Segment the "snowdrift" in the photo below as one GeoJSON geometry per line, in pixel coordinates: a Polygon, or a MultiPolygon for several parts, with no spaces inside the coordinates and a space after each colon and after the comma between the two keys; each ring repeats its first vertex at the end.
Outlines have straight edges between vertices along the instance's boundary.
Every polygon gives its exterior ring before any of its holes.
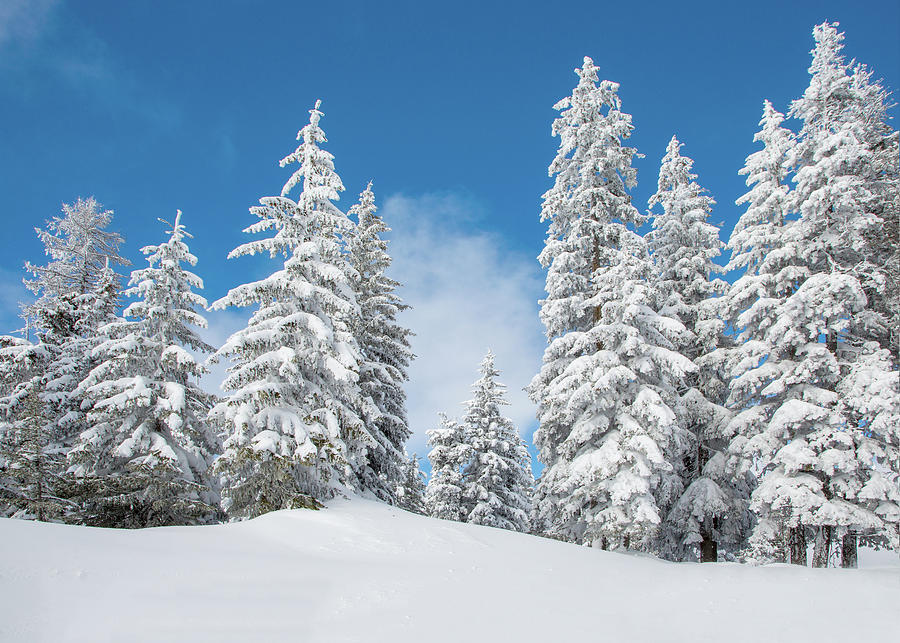
{"type": "Polygon", "coordinates": [[[646,557],[598,551],[521,534],[425,518],[366,500],[339,501],[320,511],[281,511],[247,522],[215,526],[124,531],[0,520],[0,641],[239,641],[392,642],[719,641],[823,641],[888,639],[900,630],[900,567],[813,570],[783,566],[756,568],[734,564],[673,564],[646,557]]]}

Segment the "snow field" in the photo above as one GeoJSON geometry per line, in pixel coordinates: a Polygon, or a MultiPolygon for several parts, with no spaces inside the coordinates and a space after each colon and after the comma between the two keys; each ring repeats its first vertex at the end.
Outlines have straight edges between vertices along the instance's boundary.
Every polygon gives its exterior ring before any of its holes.
{"type": "MultiPolygon", "coordinates": [[[[205,527],[159,528],[133,531],[90,528],[1,519],[0,528],[0,641],[218,641],[402,642],[481,641],[792,641],[881,640],[900,630],[900,566],[853,570],[800,568],[788,566],[751,567],[734,564],[674,564],[648,557],[605,552],[502,530],[423,517],[374,502],[335,500],[323,511],[279,511],[245,522],[205,527]]],[[[896,556],[882,555],[877,559],[897,566],[896,556]]]]}

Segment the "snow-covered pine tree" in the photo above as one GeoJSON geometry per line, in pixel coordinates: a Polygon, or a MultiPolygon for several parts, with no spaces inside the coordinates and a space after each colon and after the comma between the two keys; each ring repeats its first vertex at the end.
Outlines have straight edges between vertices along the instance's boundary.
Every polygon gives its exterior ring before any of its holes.
{"type": "MultiPolygon", "coordinates": [[[[726,283],[711,276],[720,269],[713,262],[722,248],[717,228],[708,221],[714,201],[695,180],[697,176],[692,172],[693,160],[681,154],[682,143],[673,135],[662,160],[657,191],[650,199],[652,230],[647,236],[652,253],[660,313],[679,320],[689,332],[677,346],[680,353],[697,363],[723,343],[724,324],[712,314],[715,302],[710,299],[723,291],[726,283]],[[654,215],[652,208],[658,205],[662,211],[654,215]]],[[[690,441],[681,461],[672,462],[682,481],[683,492],[666,516],[662,532],[661,554],[677,560],[696,559],[709,563],[717,560],[719,545],[733,553],[740,548],[746,511],[733,484],[734,479],[726,469],[727,459],[722,452],[727,445],[722,430],[730,415],[724,407],[725,380],[715,369],[704,368],[684,379],[678,390],[680,398],[676,411],[680,427],[688,430],[690,441]]]]}
{"type": "Polygon", "coordinates": [[[621,143],[632,131],[631,117],[621,111],[617,83],[598,80],[595,64],[586,56],[575,91],[554,106],[560,113],[551,130],[561,138],[558,153],[549,170],[555,185],[544,194],[541,220],[550,222],[545,248],[538,259],[547,270],[546,299],[542,301],[541,314],[549,344],[544,354],[542,369],[529,386],[530,397],[538,404],[539,427],[534,438],[546,467],[535,492],[534,523],[536,531],[564,540],[607,547],[649,549],[655,540],[663,511],[682,492],[668,455],[682,452],[687,440],[678,427],[673,407],[677,401],[676,389],[683,377],[696,367],[676,350],[676,343],[687,331],[677,320],[657,315],[648,282],[651,269],[646,243],[635,231],[644,219],[632,204],[628,190],[637,183],[631,161],[637,152],[621,143]]]}
{"type": "Polygon", "coordinates": [[[428,515],[436,518],[464,522],[469,513],[465,496],[462,475],[463,467],[471,460],[472,450],[465,432],[464,425],[442,413],[440,417],[442,426],[427,431],[428,443],[432,448],[428,455],[432,470],[425,492],[425,507],[428,515]]]}
{"type": "Polygon", "coordinates": [[[360,418],[378,416],[361,396],[358,385],[359,348],[350,328],[359,314],[350,277],[351,272],[337,236],[350,230],[351,222],[334,204],[344,187],[334,168],[333,156],[318,146],[327,140],[320,126],[319,100],[310,112],[310,122],[298,133],[299,147],[279,163],[283,166],[297,161],[301,164],[284,185],[280,196],[263,198],[250,212],[260,220],[244,230],[250,234],[274,230],[274,236],[241,244],[228,257],[261,254],[284,258],[283,267],[264,279],[238,286],[211,306],[215,308],[257,306],[246,327],[233,334],[213,357],[232,359],[223,387],[229,395],[212,409],[210,416],[226,430],[225,452],[214,464],[222,479],[223,509],[232,517],[251,517],[273,510],[298,506],[311,506],[338,493],[359,488],[357,476],[368,450],[376,445],[360,418]],[[304,187],[296,202],[286,195],[301,182],[304,187]]]}
{"type": "Polygon", "coordinates": [[[464,497],[468,511],[465,522],[524,532],[529,532],[532,488],[534,483],[529,454],[511,419],[501,415],[501,407],[509,404],[505,398],[506,387],[497,381],[500,371],[495,368],[493,352],[488,351],[480,367],[481,377],[472,385],[473,398],[466,403],[466,412],[462,420],[464,433],[471,448],[471,458],[463,472],[464,497]]]}
{"type": "MultiPolygon", "coordinates": [[[[820,320],[817,339],[836,361],[834,377],[821,385],[835,396],[846,374],[864,372],[868,381],[885,381],[892,374],[896,380],[896,365],[877,357],[880,342],[889,349],[891,302],[896,302],[895,285],[889,284],[890,267],[872,262],[887,259],[884,253],[887,227],[882,216],[895,214],[898,195],[896,160],[887,161],[882,154],[895,152],[897,136],[886,123],[887,94],[864,67],[851,68],[842,58],[843,34],[837,32],[837,22],[816,25],[810,84],[802,97],[792,103],[791,114],[803,123],[792,159],[796,185],[791,206],[800,213],[795,235],[805,246],[804,264],[809,274],[794,297],[820,299],[818,292],[835,293],[841,290],[859,293],[854,302],[847,294],[842,309],[822,311],[824,319],[840,319],[833,327],[820,320]],[[847,369],[858,357],[864,361],[862,371],[847,369]],[[887,369],[880,378],[871,372],[879,365],[887,369]]],[[[884,451],[878,459],[863,444],[895,442],[895,434],[872,435],[880,427],[888,428],[896,419],[873,423],[844,405],[839,416],[841,425],[849,424],[813,448],[819,460],[809,466],[819,473],[826,501],[817,510],[813,523],[817,528],[816,566],[825,564],[834,537],[843,538],[842,549],[853,560],[856,535],[876,533],[895,540],[898,509],[897,498],[882,494],[880,511],[873,515],[871,499],[857,497],[864,487],[871,493],[870,480],[881,477],[880,469],[894,459],[884,451]]]]}
{"type": "MultiPolygon", "coordinates": [[[[746,441],[757,434],[774,411],[769,398],[760,396],[753,386],[742,385],[744,375],[752,382],[752,374],[768,352],[763,335],[776,320],[775,310],[789,289],[796,259],[793,246],[786,246],[784,234],[788,211],[787,157],[794,144],[793,134],[782,126],[784,118],[767,99],[754,141],[762,144],[762,149],[749,155],[739,174],[747,175],[746,183],[750,189],[735,202],[748,205],[735,227],[726,247],[733,253],[724,271],[743,270],[742,274],[715,303],[718,315],[732,330],[733,345],[723,345],[698,361],[704,371],[718,373],[722,382],[728,382],[727,405],[735,414],[725,429],[724,437],[732,442],[723,458],[735,484],[733,488],[737,496],[747,499],[755,486],[756,474],[753,455],[745,452],[746,441]]],[[[755,556],[783,562],[787,560],[787,510],[781,509],[767,516],[759,518],[754,548],[755,556]]],[[[749,518],[743,510],[744,527],[749,528],[749,518]]]]}
{"type": "Polygon", "coordinates": [[[142,248],[150,266],[133,271],[125,294],[139,299],[127,307],[122,317],[97,329],[102,342],[92,352],[97,363],[75,392],[86,400],[88,428],[83,431],[68,455],[70,469],[79,483],[87,523],[112,527],[141,527],[204,522],[215,517],[216,494],[206,473],[219,449],[217,437],[205,421],[212,401],[196,382],[205,370],[188,350],[204,353],[214,350],[201,339],[194,328],[206,328],[206,320],[196,311],[205,307],[207,301],[193,290],[203,288],[202,280],[183,265],[194,266],[197,261],[185,241],[191,236],[184,228],[179,210],[174,221],[167,242],[142,248]]]}
{"type": "MultiPolygon", "coordinates": [[[[129,264],[117,253],[122,237],[106,229],[112,218],[112,210],[106,210],[93,198],[85,200],[79,198],[74,205],[63,204],[62,215],[49,220],[45,230],[35,229],[50,259],[43,267],[26,262],[26,268],[34,277],[25,283],[37,296],[36,301],[23,309],[27,327],[37,329],[37,342],[22,355],[21,364],[28,366],[18,370],[20,377],[0,403],[8,422],[15,424],[28,420],[29,431],[42,433],[31,442],[45,445],[41,471],[47,475],[45,489],[57,496],[65,496],[69,485],[65,479],[65,456],[77,436],[85,427],[81,400],[75,393],[78,384],[93,365],[91,352],[97,341],[97,328],[108,321],[118,304],[119,278],[110,266],[129,264]],[[40,413],[35,413],[18,405],[35,397],[41,401],[40,413]],[[43,423],[39,429],[34,423],[39,421],[43,423]]],[[[68,518],[78,520],[70,504],[65,504],[68,518]]]]}
{"type": "Polygon", "coordinates": [[[412,356],[409,341],[410,331],[397,322],[398,313],[406,308],[396,291],[400,284],[385,274],[392,261],[387,252],[387,241],[381,237],[390,230],[376,211],[371,182],[348,214],[358,220],[349,238],[348,248],[355,294],[360,310],[354,331],[362,356],[359,366],[359,386],[363,396],[373,401],[379,415],[367,419],[368,430],[377,443],[368,451],[360,476],[362,487],[384,501],[394,504],[402,503],[399,494],[411,475],[409,460],[404,447],[411,433],[408,425],[404,384],[408,379],[407,372],[412,356]]]}
{"type": "Polygon", "coordinates": [[[33,518],[44,520],[60,515],[63,506],[54,494],[60,487],[59,472],[63,469],[59,452],[49,443],[50,435],[45,429],[46,420],[42,416],[44,406],[40,399],[41,387],[41,369],[46,360],[42,349],[19,337],[1,336],[0,341],[0,516],[33,518]]]}
{"type": "Polygon", "coordinates": [[[407,458],[402,468],[402,477],[400,481],[396,504],[401,508],[414,513],[427,515],[427,510],[425,504],[425,494],[426,486],[424,473],[420,470],[418,457],[415,453],[407,458]]]}

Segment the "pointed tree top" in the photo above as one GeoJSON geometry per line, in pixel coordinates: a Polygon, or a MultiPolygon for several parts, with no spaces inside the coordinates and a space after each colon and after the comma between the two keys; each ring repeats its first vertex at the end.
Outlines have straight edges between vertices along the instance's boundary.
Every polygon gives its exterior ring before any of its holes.
{"type": "Polygon", "coordinates": [[[675,155],[676,154],[680,154],[680,148],[684,145],[678,141],[677,135],[673,135],[667,147],[667,153],[675,155]]]}
{"type": "MultiPolygon", "coordinates": [[[[310,116],[310,124],[314,127],[318,126],[319,121],[323,114],[319,109],[321,105],[321,99],[317,99],[313,109],[309,110],[310,116]]],[[[304,130],[301,130],[298,134],[298,140],[300,140],[304,130]]]]}
{"type": "Polygon", "coordinates": [[[576,68],[575,72],[581,79],[581,83],[588,82],[596,83],[598,81],[597,68],[594,64],[593,60],[589,57],[585,55],[583,65],[581,69],[576,68]]]}
{"type": "Polygon", "coordinates": [[[489,349],[483,360],[480,367],[480,371],[484,378],[493,377],[499,375],[499,371],[496,369],[494,364],[495,356],[491,349],[489,349]]]}
{"type": "Polygon", "coordinates": [[[158,218],[158,221],[168,226],[172,226],[172,230],[166,230],[166,234],[170,234],[170,241],[180,241],[183,237],[194,238],[191,234],[186,231],[185,226],[181,222],[182,211],[180,209],[176,209],[176,217],[173,224],[162,218],[158,218]]]}
{"type": "Polygon", "coordinates": [[[843,58],[840,54],[843,48],[844,32],[837,32],[838,22],[830,23],[826,21],[814,27],[813,34],[816,45],[810,53],[814,56],[809,71],[813,75],[824,67],[830,66],[838,68],[843,68],[843,58]]]}

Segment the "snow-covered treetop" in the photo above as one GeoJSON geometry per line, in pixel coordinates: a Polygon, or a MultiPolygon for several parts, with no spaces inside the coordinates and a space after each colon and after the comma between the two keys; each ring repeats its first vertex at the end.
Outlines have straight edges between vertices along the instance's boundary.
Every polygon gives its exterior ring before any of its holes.
{"type": "Polygon", "coordinates": [[[786,160],[794,144],[794,134],[782,126],[784,115],[779,112],[766,99],[760,123],[761,128],[754,136],[753,141],[763,143],[763,149],[749,155],[739,174],[747,176],[746,183],[750,190],[735,201],[736,205],[748,204],[748,208],[736,225],[727,246],[733,253],[725,271],[742,268],[755,273],[768,253],[774,248],[785,220],[788,193],[786,160]]]}
{"type": "Polygon", "coordinates": [[[812,76],[810,84],[801,99],[793,101],[789,115],[804,120],[804,129],[811,127],[827,127],[839,117],[850,97],[850,79],[842,53],[844,34],[837,31],[838,23],[825,22],[814,27],[813,32],[816,45],[811,52],[813,59],[808,71],[812,76]]]}
{"type": "Polygon", "coordinates": [[[319,143],[328,142],[323,130],[318,125],[323,114],[319,109],[322,100],[317,100],[313,109],[309,110],[310,116],[309,124],[302,128],[297,135],[297,140],[301,142],[294,152],[279,161],[279,166],[284,167],[291,163],[299,163],[300,167],[291,176],[282,188],[281,196],[286,197],[294,187],[303,181],[304,187],[302,197],[321,204],[339,199],[338,193],[344,191],[344,186],[335,171],[332,154],[319,148],[319,143]]]}
{"type": "Polygon", "coordinates": [[[473,414],[497,415],[500,406],[509,405],[504,398],[505,386],[495,379],[501,374],[494,364],[495,355],[489,349],[480,366],[479,370],[481,377],[473,383],[472,388],[474,396],[472,400],[465,403],[468,409],[467,419],[472,419],[473,414]]]}
{"type": "MultiPolygon", "coordinates": [[[[327,140],[318,123],[323,113],[317,109],[322,101],[316,101],[316,108],[310,111],[310,123],[297,134],[302,141],[295,151],[280,161],[282,167],[297,161],[302,166],[294,172],[283,188],[280,196],[262,197],[259,206],[250,207],[250,212],[260,220],[244,229],[249,235],[275,229],[275,233],[272,237],[254,240],[240,245],[229,253],[228,258],[265,253],[273,257],[280,255],[286,258],[291,257],[299,246],[326,231],[335,234],[346,233],[353,226],[345,214],[338,209],[334,202],[339,199],[339,192],[345,189],[334,167],[332,155],[318,147],[319,143],[327,140]],[[287,197],[288,192],[302,182],[303,189],[296,202],[287,197]]],[[[213,303],[214,310],[226,305],[224,299],[213,303]]]]}
{"type": "Polygon", "coordinates": [[[561,114],[552,124],[552,134],[560,137],[560,146],[556,157],[549,167],[549,175],[557,175],[555,186],[545,194],[541,215],[541,222],[557,217],[571,209],[574,213],[590,210],[595,217],[602,211],[608,212],[608,218],[621,218],[622,222],[640,224],[641,218],[636,209],[629,207],[630,199],[625,190],[636,185],[636,171],[631,165],[632,158],[638,154],[635,149],[621,146],[621,140],[629,137],[633,129],[630,115],[621,112],[621,102],[618,95],[619,84],[608,80],[598,81],[597,68],[590,57],[585,56],[582,69],[574,69],[580,80],[571,95],[557,102],[553,107],[561,114]]]}
{"type": "Polygon", "coordinates": [[[62,204],[63,216],[54,217],[47,222],[45,230],[34,228],[51,260],[44,266],[37,266],[26,261],[26,270],[34,275],[34,279],[25,281],[26,286],[39,297],[38,301],[26,308],[25,314],[31,316],[51,300],[61,296],[69,297],[88,294],[95,285],[96,278],[108,264],[129,265],[128,261],[119,255],[119,246],[125,241],[119,234],[105,230],[112,220],[113,211],[103,209],[93,196],[87,199],[78,198],[75,204],[62,204]]]}
{"type": "Polygon", "coordinates": [[[206,352],[212,352],[212,347],[208,346],[190,326],[206,329],[207,323],[204,317],[196,312],[197,308],[204,309],[207,305],[206,299],[191,289],[203,289],[203,282],[200,277],[183,268],[181,264],[196,265],[197,259],[190,251],[184,240],[192,237],[181,222],[182,210],[177,210],[174,224],[159,218],[162,223],[172,227],[165,232],[170,236],[164,244],[146,246],[141,249],[150,266],[132,272],[126,295],[140,298],[124,310],[123,316],[139,319],[148,327],[144,332],[158,341],[169,343],[176,342],[206,352]]]}
{"type": "Polygon", "coordinates": [[[709,277],[716,269],[712,259],[719,255],[722,246],[716,227],[708,223],[708,217],[715,202],[695,180],[698,176],[692,172],[693,160],[680,154],[681,143],[673,135],[661,164],[657,191],[649,200],[649,207],[659,204],[663,210],[661,214],[653,215],[653,229],[648,235],[664,296],[676,293],[686,304],[693,305],[708,297],[713,289],[709,277]]]}

